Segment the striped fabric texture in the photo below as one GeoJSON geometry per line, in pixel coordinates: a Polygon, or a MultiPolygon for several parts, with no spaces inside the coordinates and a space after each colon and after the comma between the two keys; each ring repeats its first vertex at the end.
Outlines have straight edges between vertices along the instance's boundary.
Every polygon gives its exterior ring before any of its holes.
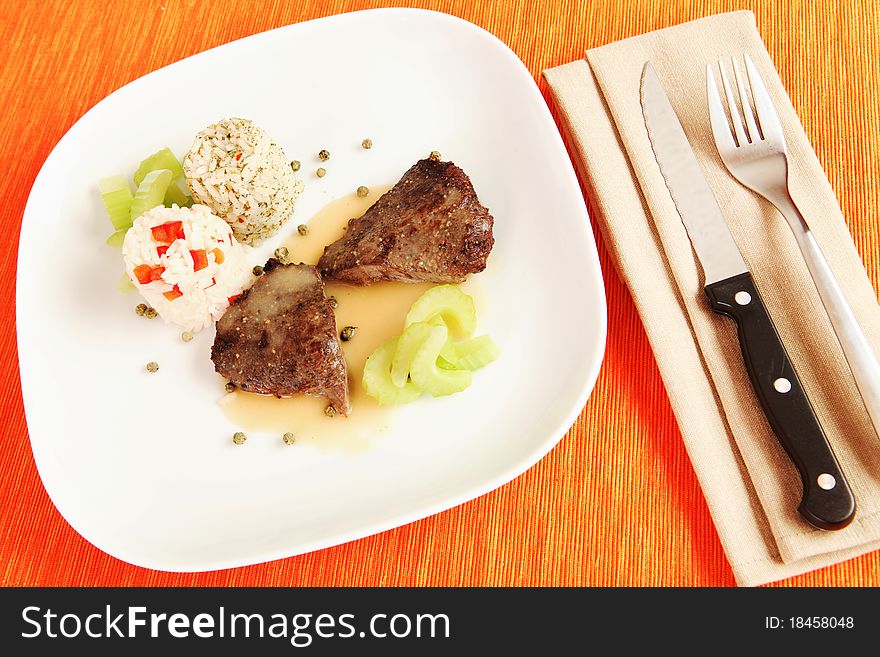
{"type": "MultiPolygon", "coordinates": [[[[877,289],[880,252],[877,200],[880,177],[880,10],[874,2],[772,2],[721,0],[500,1],[432,0],[388,3],[345,0],[140,0],[94,3],[83,0],[10,0],[0,8],[0,147],[5,163],[0,190],[0,363],[0,585],[11,586],[342,586],[730,586],[734,582],[687,455],[637,312],[597,234],[608,303],[608,349],[595,391],[567,436],[534,468],[499,490],[441,514],[359,541],[271,563],[211,573],[173,575],[124,564],[92,546],[67,525],[48,498],[33,462],[23,410],[16,351],[15,299],[18,234],[30,186],[51,149],[79,117],[113,90],[155,69],[217,45],[272,28],[337,13],[392,5],[417,7],[455,14],[490,31],[510,46],[525,63],[553,108],[541,71],[582,57],[585,49],[718,12],[749,8],[835,191],[872,283],[877,289]]],[[[781,582],[779,586],[880,586],[880,553],[873,554],[781,582]]],[[[77,372],[58,372],[75,386],[77,372]]],[[[71,440],[87,428],[71,426],[71,440]]]]}

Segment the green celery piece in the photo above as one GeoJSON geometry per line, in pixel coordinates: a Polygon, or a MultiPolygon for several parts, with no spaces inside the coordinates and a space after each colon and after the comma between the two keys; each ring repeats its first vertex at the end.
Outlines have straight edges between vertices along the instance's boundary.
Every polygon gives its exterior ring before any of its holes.
{"type": "Polygon", "coordinates": [[[123,273],[120,279],[117,284],[117,291],[124,293],[128,293],[135,290],[135,286],[130,279],[127,273],[123,273]]]}
{"type": "Polygon", "coordinates": [[[424,322],[417,322],[407,327],[400,337],[391,362],[391,381],[398,387],[403,387],[408,380],[411,366],[418,352],[431,333],[432,325],[424,322]]]}
{"type": "Polygon", "coordinates": [[[193,200],[189,194],[184,180],[172,179],[164,198],[164,205],[169,207],[174,204],[180,207],[191,207],[193,200]]]}
{"type": "Polygon", "coordinates": [[[415,384],[409,381],[402,387],[396,386],[391,379],[391,365],[392,359],[397,349],[399,338],[395,337],[388,340],[381,345],[368,357],[364,369],[362,384],[366,393],[377,400],[380,405],[393,405],[409,403],[421,397],[421,392],[415,384]]]}
{"type": "Polygon", "coordinates": [[[469,337],[473,335],[477,322],[475,306],[472,298],[453,285],[441,285],[431,288],[412,304],[406,318],[406,326],[419,322],[429,322],[439,316],[461,337],[469,337]]]}
{"type": "Polygon", "coordinates": [[[183,207],[189,207],[193,204],[185,180],[185,176],[180,162],[169,148],[165,147],[143,160],[134,175],[135,186],[139,186],[149,172],[162,169],[166,169],[172,171],[172,181],[163,200],[164,204],[169,207],[173,204],[183,207]]]}
{"type": "Polygon", "coordinates": [[[124,239],[127,232],[127,229],[123,230],[120,230],[113,233],[106,239],[105,243],[109,246],[116,248],[121,249],[123,244],[124,239]]]}
{"type": "MultiPolygon", "coordinates": [[[[472,371],[482,368],[497,359],[500,354],[500,349],[489,335],[483,335],[460,342],[449,341],[442,349],[439,358],[454,369],[460,369],[472,371]]],[[[444,364],[438,360],[438,364],[443,368],[444,364]]]]}
{"type": "Polygon", "coordinates": [[[115,230],[124,230],[132,225],[131,208],[133,197],[129,184],[124,175],[117,175],[99,179],[98,184],[106,211],[115,230]]]}
{"type": "Polygon", "coordinates": [[[165,169],[150,171],[143,179],[139,185],[133,201],[131,205],[131,220],[132,222],[147,211],[155,207],[163,204],[163,200],[167,189],[172,179],[172,171],[165,169]]]}
{"type": "Polygon", "coordinates": [[[457,370],[461,369],[445,359],[441,353],[437,360],[437,364],[438,368],[445,370],[457,370]]]}
{"type": "Polygon", "coordinates": [[[165,147],[143,160],[140,164],[134,175],[134,184],[139,187],[146,175],[152,171],[163,169],[171,170],[173,179],[184,179],[183,167],[169,148],[165,147]]]}
{"type": "Polygon", "coordinates": [[[416,354],[409,371],[412,382],[419,388],[435,397],[448,395],[460,392],[470,386],[472,381],[472,373],[467,370],[447,370],[438,368],[437,361],[441,350],[448,340],[448,331],[445,327],[428,325],[429,334],[416,354]]]}

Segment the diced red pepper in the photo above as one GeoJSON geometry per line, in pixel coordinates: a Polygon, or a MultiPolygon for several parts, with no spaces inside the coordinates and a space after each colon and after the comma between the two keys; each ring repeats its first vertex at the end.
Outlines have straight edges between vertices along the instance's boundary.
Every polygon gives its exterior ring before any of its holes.
{"type": "Polygon", "coordinates": [[[134,272],[135,276],[140,284],[145,285],[160,279],[165,270],[165,268],[161,266],[151,266],[147,264],[142,264],[135,267],[134,272]]]}
{"type": "Polygon", "coordinates": [[[145,264],[141,264],[134,268],[134,274],[136,278],[140,284],[144,285],[150,282],[150,273],[153,268],[149,265],[145,264]]]}
{"type": "Polygon", "coordinates": [[[204,249],[199,249],[197,250],[190,250],[190,253],[193,259],[193,265],[194,271],[198,271],[208,266],[208,260],[206,252],[204,249]]]}
{"type": "Polygon", "coordinates": [[[179,290],[178,284],[174,286],[171,290],[164,293],[165,298],[172,301],[178,298],[184,294],[179,290]]]}
{"type": "Polygon", "coordinates": [[[150,282],[160,280],[166,268],[162,266],[155,266],[151,268],[150,275],[150,282]]]}
{"type": "Polygon", "coordinates": [[[211,251],[215,257],[215,261],[217,264],[221,264],[225,261],[225,256],[222,250],[218,248],[216,248],[211,251]]]}
{"type": "Polygon", "coordinates": [[[169,244],[178,239],[184,238],[185,234],[182,226],[182,222],[178,221],[172,221],[156,226],[151,229],[153,240],[157,242],[169,244]]]}
{"type": "Polygon", "coordinates": [[[238,298],[242,295],[241,294],[238,294],[228,297],[228,301],[230,305],[238,298]]]}
{"type": "Polygon", "coordinates": [[[161,245],[157,246],[157,253],[160,257],[164,255],[167,251],[169,247],[168,245],[161,245]]]}

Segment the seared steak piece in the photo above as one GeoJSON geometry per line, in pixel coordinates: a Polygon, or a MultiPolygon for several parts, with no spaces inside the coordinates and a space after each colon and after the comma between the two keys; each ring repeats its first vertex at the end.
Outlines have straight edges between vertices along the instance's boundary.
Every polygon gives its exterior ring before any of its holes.
{"type": "Polygon", "coordinates": [[[266,263],[263,275],[236,299],[217,323],[212,356],[216,371],[243,390],[257,393],[289,396],[301,393],[324,397],[337,412],[346,416],[349,410],[347,372],[344,357],[337,336],[334,312],[324,293],[323,283],[313,266],[301,264],[282,264],[273,258],[266,263]]]}
{"type": "Polygon", "coordinates": [[[494,243],[492,232],[493,218],[479,200],[467,175],[453,163],[422,159],[411,167],[394,187],[378,199],[362,217],[350,220],[345,236],[325,248],[317,269],[324,278],[363,285],[382,280],[413,282],[424,281],[443,283],[462,282],[468,274],[482,271],[494,243]]]}

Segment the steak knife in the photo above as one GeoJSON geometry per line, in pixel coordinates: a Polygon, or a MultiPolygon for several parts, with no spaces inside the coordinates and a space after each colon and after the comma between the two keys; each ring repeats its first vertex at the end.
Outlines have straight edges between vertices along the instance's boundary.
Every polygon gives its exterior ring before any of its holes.
{"type": "Polygon", "coordinates": [[[744,261],[657,74],[649,61],[643,69],[640,93],[642,110],[650,141],[665,182],[687,232],[705,277],[705,291],[713,311],[734,320],[745,365],[756,395],[774,433],[798,470],[802,481],[802,499],[797,511],[813,526],[827,530],[843,528],[851,522],[855,513],[855,500],[839,464],[761,298],[752,276],[744,261]]]}

